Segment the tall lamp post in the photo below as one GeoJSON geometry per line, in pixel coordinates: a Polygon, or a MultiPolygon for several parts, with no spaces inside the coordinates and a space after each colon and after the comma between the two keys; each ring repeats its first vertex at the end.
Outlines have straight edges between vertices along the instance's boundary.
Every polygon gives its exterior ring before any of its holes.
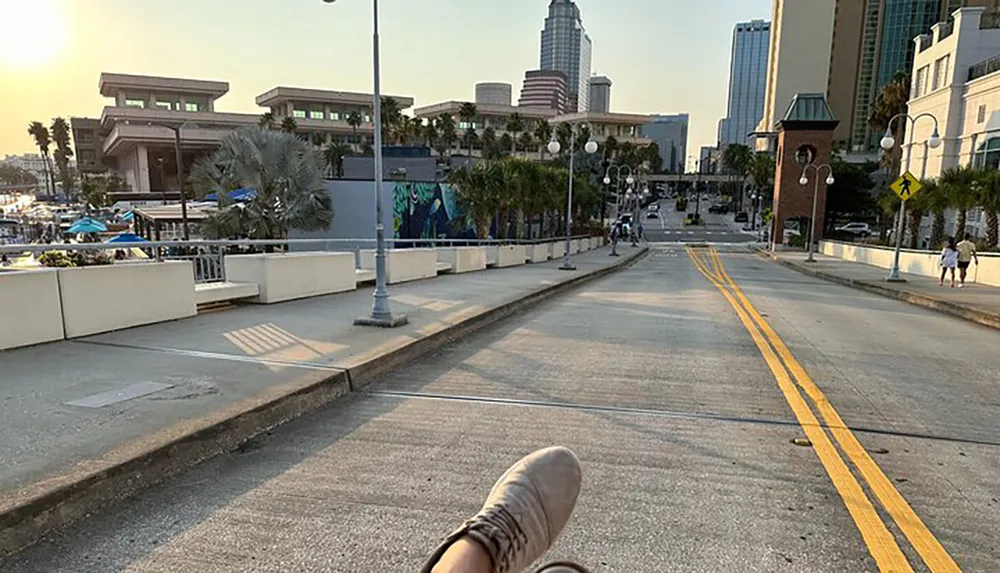
{"type": "MultiPolygon", "coordinates": [[[[913,130],[917,121],[926,116],[934,121],[934,130],[926,144],[931,148],[938,148],[941,144],[938,119],[930,113],[923,113],[914,117],[902,112],[893,117],[888,123],[886,132],[880,143],[883,150],[890,151],[895,147],[896,141],[893,135],[892,127],[895,121],[902,118],[908,121],[910,129],[905,131],[909,135],[904,172],[909,172],[911,155],[911,149],[913,141],[913,130]]],[[[897,221],[893,264],[887,282],[906,282],[901,277],[899,268],[906,203],[906,199],[902,199],[897,221]]]]}
{"type": "MultiPolygon", "coordinates": [[[[383,181],[382,117],[380,83],[379,0],[373,0],[373,85],[374,145],[374,184],[376,207],[376,251],[375,255],[376,287],[373,305],[370,316],[357,318],[354,323],[357,325],[390,328],[406,325],[409,319],[404,314],[392,315],[387,284],[387,273],[385,239],[385,228],[383,220],[382,186],[383,181]]],[[[331,4],[337,0],[323,0],[324,3],[331,4]]]]}
{"type": "MultiPolygon", "coordinates": [[[[627,168],[627,175],[625,180],[630,188],[635,182],[631,166],[627,165],[612,165],[607,170],[603,181],[605,185],[611,185],[612,181],[611,176],[613,170],[615,174],[616,183],[615,187],[616,201],[615,215],[618,220],[621,216],[621,198],[622,170],[627,168]]],[[[609,256],[618,257],[617,248],[618,237],[616,234],[612,240],[612,250],[609,256]]]]}
{"type": "Polygon", "coordinates": [[[808,184],[808,179],[807,174],[810,168],[814,169],[815,175],[814,179],[815,185],[812,206],[812,213],[810,221],[810,231],[807,262],[814,263],[815,259],[814,255],[816,238],[816,224],[819,184],[821,170],[825,168],[828,174],[826,181],[827,186],[835,184],[835,182],[830,164],[819,165],[811,164],[805,166],[801,177],[799,181],[800,185],[804,186],[808,184]]]}
{"type": "MultiPolygon", "coordinates": [[[[572,210],[574,179],[575,142],[577,134],[577,128],[581,123],[571,123],[569,178],[566,219],[566,247],[563,265],[558,268],[562,270],[576,270],[572,263],[571,256],[572,232],[572,210]]],[[[553,155],[558,154],[562,148],[553,131],[552,139],[547,146],[549,152],[553,155]]],[[[598,150],[598,145],[591,132],[590,137],[584,147],[585,152],[592,155],[598,150]]]]}
{"type": "Polygon", "coordinates": [[[190,241],[187,207],[187,201],[184,189],[184,181],[183,162],[181,152],[181,130],[187,127],[198,127],[190,122],[186,122],[180,125],[174,125],[155,123],[150,123],[151,126],[162,127],[169,129],[174,133],[174,147],[179,188],[181,201],[182,235],[184,241],[190,241]]]}

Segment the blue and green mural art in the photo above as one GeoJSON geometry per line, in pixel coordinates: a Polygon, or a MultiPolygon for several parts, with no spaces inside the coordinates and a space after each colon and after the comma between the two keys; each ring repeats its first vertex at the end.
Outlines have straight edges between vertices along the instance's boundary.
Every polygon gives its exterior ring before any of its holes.
{"type": "Polygon", "coordinates": [[[474,225],[459,204],[455,191],[450,185],[431,182],[396,182],[394,188],[394,238],[399,239],[420,239],[424,240],[445,239],[476,239],[474,225]]]}

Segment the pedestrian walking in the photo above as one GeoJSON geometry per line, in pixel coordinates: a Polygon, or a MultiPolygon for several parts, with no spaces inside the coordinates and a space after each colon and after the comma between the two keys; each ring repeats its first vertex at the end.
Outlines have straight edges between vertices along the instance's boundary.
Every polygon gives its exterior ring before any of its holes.
{"type": "Polygon", "coordinates": [[[956,247],[958,254],[958,266],[960,277],[960,281],[959,288],[964,288],[969,268],[974,259],[978,267],[978,256],[975,245],[970,234],[966,233],[963,241],[959,242],[956,247]]]}
{"type": "Polygon", "coordinates": [[[956,285],[955,271],[958,265],[959,253],[954,238],[949,237],[948,242],[941,255],[941,265],[942,269],[940,281],[940,286],[944,287],[945,278],[949,271],[951,275],[951,286],[953,289],[956,285]]]}

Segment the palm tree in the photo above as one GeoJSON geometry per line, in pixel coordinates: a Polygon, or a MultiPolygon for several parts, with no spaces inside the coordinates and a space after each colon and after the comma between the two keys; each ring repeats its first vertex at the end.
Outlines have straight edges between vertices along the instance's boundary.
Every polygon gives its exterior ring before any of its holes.
{"type": "Polygon", "coordinates": [[[552,134],[552,126],[546,119],[540,119],[535,123],[534,133],[534,137],[541,146],[541,152],[540,157],[544,160],[548,142],[551,140],[552,134]]]}
{"type": "Polygon", "coordinates": [[[663,168],[663,159],[660,153],[659,145],[655,141],[642,149],[643,161],[648,163],[652,173],[660,173],[663,168]]]}
{"type": "Polygon", "coordinates": [[[400,123],[402,116],[398,101],[393,98],[386,96],[381,96],[382,132],[383,143],[387,143],[392,139],[392,135],[400,123]]]}
{"type": "MultiPolygon", "coordinates": [[[[462,103],[458,111],[459,119],[466,125],[465,129],[467,134],[469,131],[476,132],[475,121],[478,116],[478,111],[476,105],[470,102],[462,103]]],[[[470,145],[469,152],[469,156],[472,157],[472,149],[470,145]]]]}
{"type": "Polygon", "coordinates": [[[69,200],[74,188],[73,175],[70,168],[69,163],[74,154],[70,140],[70,127],[66,120],[60,117],[58,117],[53,120],[50,130],[52,137],[57,149],[54,154],[55,161],[57,166],[62,184],[65,197],[69,200]]]}
{"type": "Polygon", "coordinates": [[[195,163],[191,177],[198,189],[219,194],[219,210],[205,220],[203,232],[210,238],[241,236],[256,239],[286,239],[289,230],[320,231],[328,229],[333,219],[332,201],[323,181],[323,156],[309,144],[289,133],[268,130],[257,127],[244,127],[229,133],[223,138],[220,148],[210,155],[204,156],[195,163]],[[226,192],[237,188],[253,189],[256,193],[254,199],[238,205],[227,199],[226,192]]]}
{"type": "Polygon", "coordinates": [[[426,146],[434,149],[440,136],[439,135],[437,124],[433,118],[428,118],[427,123],[423,126],[421,136],[424,140],[426,146]]]}
{"type": "Polygon", "coordinates": [[[766,197],[773,192],[773,187],[775,171],[775,160],[769,153],[763,152],[753,153],[748,170],[748,175],[752,177],[762,197],[766,197]]]}
{"type": "Polygon", "coordinates": [[[518,139],[517,144],[525,153],[527,156],[527,152],[535,145],[534,137],[531,132],[523,131],[518,139]]]}
{"type": "Polygon", "coordinates": [[[506,156],[512,155],[516,147],[516,142],[509,132],[504,132],[500,137],[498,143],[498,152],[506,156]]]}
{"type": "MultiPolygon", "coordinates": [[[[984,209],[986,216],[986,225],[987,229],[986,238],[988,248],[993,249],[997,247],[998,241],[998,212],[1000,212],[1000,171],[994,170],[984,170],[979,172],[979,189],[978,203],[984,209]]],[[[921,193],[926,192],[922,189],[921,193]]]]}
{"type": "Polygon", "coordinates": [[[470,157],[474,146],[481,140],[475,130],[466,130],[463,135],[462,139],[462,143],[467,146],[470,151],[470,157]]]}
{"type": "Polygon", "coordinates": [[[559,124],[555,131],[557,140],[560,144],[560,156],[570,151],[571,140],[573,136],[573,130],[570,124],[564,122],[559,124]]]}
{"type": "Polygon", "coordinates": [[[324,162],[328,167],[333,178],[342,178],[344,174],[344,157],[351,152],[351,148],[340,142],[335,141],[325,147],[323,151],[324,162]]]}
{"type": "MultiPolygon", "coordinates": [[[[882,133],[887,129],[892,118],[902,113],[906,113],[910,94],[910,78],[905,72],[899,71],[894,76],[891,82],[885,86],[877,96],[872,106],[868,120],[869,126],[882,133]]],[[[899,162],[902,151],[902,145],[897,145],[893,150],[885,152],[887,162],[894,174],[899,172],[899,162]]],[[[894,137],[897,142],[903,142],[904,138],[906,125],[906,121],[897,121],[894,126],[895,128],[894,137]]]]}
{"type": "Polygon", "coordinates": [[[353,141],[357,142],[358,140],[357,132],[359,127],[362,123],[362,115],[357,111],[353,111],[348,114],[346,118],[346,122],[352,129],[353,141]]]}
{"type": "Polygon", "coordinates": [[[48,195],[54,194],[55,187],[55,183],[53,179],[49,162],[49,149],[51,142],[50,134],[47,128],[39,122],[36,121],[29,123],[28,134],[32,136],[43,158],[43,164],[46,180],[46,190],[48,195]]]}
{"type": "Polygon", "coordinates": [[[267,129],[275,129],[275,117],[273,113],[269,111],[262,114],[259,119],[259,127],[267,129]]]}
{"type": "Polygon", "coordinates": [[[398,145],[405,146],[409,144],[413,133],[415,130],[415,119],[405,115],[401,115],[398,120],[396,125],[395,138],[398,145]]]}
{"type": "Polygon", "coordinates": [[[281,131],[288,133],[295,133],[298,129],[298,125],[296,120],[293,117],[289,116],[283,118],[281,124],[281,131]]]}
{"type": "Polygon", "coordinates": [[[500,155],[495,131],[493,127],[487,127],[483,132],[481,139],[481,143],[483,150],[483,158],[490,160],[497,159],[500,155]]]}
{"type": "Polygon", "coordinates": [[[447,176],[447,182],[454,187],[459,202],[471,218],[478,238],[483,239],[489,238],[490,222],[500,206],[500,195],[503,190],[503,175],[496,163],[490,162],[483,162],[470,167],[466,167],[449,172],[447,176]]]}
{"type": "Polygon", "coordinates": [[[609,161],[613,160],[616,156],[619,149],[619,143],[617,139],[612,135],[608,135],[604,142],[604,158],[609,161]]]}
{"type": "Polygon", "coordinates": [[[923,211],[933,216],[933,220],[929,244],[933,250],[939,248],[944,241],[945,219],[945,212],[949,205],[950,199],[945,188],[938,181],[926,181],[919,194],[914,197],[920,202],[923,211]]]}
{"type": "Polygon", "coordinates": [[[450,152],[458,138],[454,118],[448,114],[443,114],[438,117],[436,124],[440,134],[439,145],[439,155],[443,155],[446,149],[450,158],[450,152]]]}
{"type": "Polygon", "coordinates": [[[510,134],[511,140],[511,154],[516,155],[516,144],[518,136],[525,128],[525,120],[519,113],[515,113],[507,118],[505,129],[510,134]]]}
{"type": "Polygon", "coordinates": [[[968,211],[977,205],[976,172],[971,166],[959,166],[954,168],[949,168],[942,173],[939,182],[949,197],[949,205],[957,211],[955,237],[962,237],[966,231],[966,224],[968,211]]]}

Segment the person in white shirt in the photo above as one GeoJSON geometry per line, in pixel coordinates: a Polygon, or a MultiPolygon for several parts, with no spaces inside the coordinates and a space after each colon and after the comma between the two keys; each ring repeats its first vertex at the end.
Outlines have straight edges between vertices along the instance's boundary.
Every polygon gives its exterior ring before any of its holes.
{"type": "Polygon", "coordinates": [[[950,269],[951,277],[951,286],[953,289],[956,285],[956,269],[958,266],[959,253],[954,238],[949,237],[948,242],[941,255],[941,263],[942,271],[939,286],[944,286],[945,278],[950,269]]]}

